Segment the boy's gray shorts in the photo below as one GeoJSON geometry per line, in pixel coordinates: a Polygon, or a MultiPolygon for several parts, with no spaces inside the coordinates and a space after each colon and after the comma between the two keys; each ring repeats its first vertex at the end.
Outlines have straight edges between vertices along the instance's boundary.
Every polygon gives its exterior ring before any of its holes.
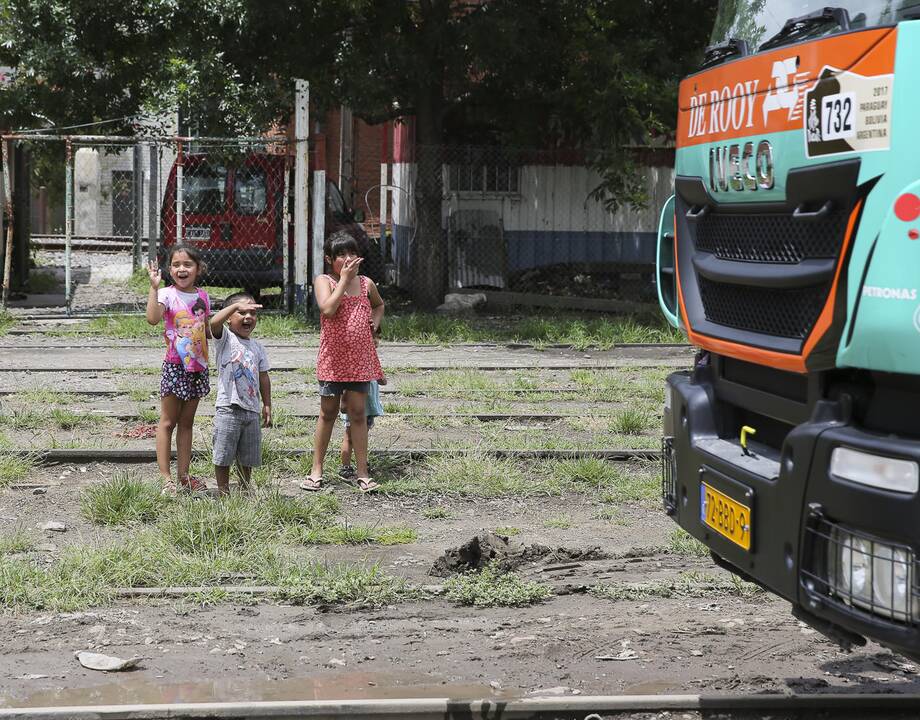
{"type": "Polygon", "coordinates": [[[237,462],[244,467],[257,467],[261,465],[261,417],[259,413],[233,405],[216,407],[213,423],[213,465],[227,468],[237,462]]]}

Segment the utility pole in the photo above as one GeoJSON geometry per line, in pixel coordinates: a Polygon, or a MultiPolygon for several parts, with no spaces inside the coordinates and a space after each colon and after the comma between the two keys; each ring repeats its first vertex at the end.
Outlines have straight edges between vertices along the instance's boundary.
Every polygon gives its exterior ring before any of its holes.
{"type": "MultiPolygon", "coordinates": [[[[294,205],[294,305],[297,311],[306,313],[308,299],[307,290],[309,282],[309,145],[309,85],[307,81],[299,79],[295,81],[295,117],[294,128],[295,150],[294,205]]],[[[314,273],[319,271],[314,267],[314,273]]]]}

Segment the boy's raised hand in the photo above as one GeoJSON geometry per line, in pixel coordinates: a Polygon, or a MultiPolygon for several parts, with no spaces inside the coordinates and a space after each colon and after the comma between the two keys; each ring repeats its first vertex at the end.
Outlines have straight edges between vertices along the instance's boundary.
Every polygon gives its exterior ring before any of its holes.
{"type": "Polygon", "coordinates": [[[261,305],[249,300],[240,300],[234,304],[235,311],[242,312],[249,312],[260,309],[264,306],[261,305]]]}
{"type": "Polygon", "coordinates": [[[155,261],[149,261],[147,267],[151,286],[154,290],[158,289],[162,279],[162,275],[158,263],[155,261]]]}
{"type": "Polygon", "coordinates": [[[340,275],[342,282],[348,282],[356,276],[361,262],[363,262],[363,258],[359,257],[351,257],[346,260],[342,268],[340,275]]]}

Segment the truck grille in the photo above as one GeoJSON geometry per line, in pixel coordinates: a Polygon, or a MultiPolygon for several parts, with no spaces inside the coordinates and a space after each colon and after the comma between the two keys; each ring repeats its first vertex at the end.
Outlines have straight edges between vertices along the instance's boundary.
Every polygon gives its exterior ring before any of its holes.
{"type": "Polygon", "coordinates": [[[707,320],[722,325],[773,336],[804,339],[816,321],[824,305],[828,291],[827,285],[788,289],[763,288],[722,283],[699,277],[698,281],[704,312],[707,320]]]}
{"type": "Polygon", "coordinates": [[[819,220],[805,221],[794,219],[791,214],[736,215],[712,213],[700,218],[697,222],[695,246],[698,251],[712,253],[721,259],[782,264],[794,264],[806,259],[835,258],[839,252],[847,221],[847,214],[844,209],[838,208],[819,220]]]}

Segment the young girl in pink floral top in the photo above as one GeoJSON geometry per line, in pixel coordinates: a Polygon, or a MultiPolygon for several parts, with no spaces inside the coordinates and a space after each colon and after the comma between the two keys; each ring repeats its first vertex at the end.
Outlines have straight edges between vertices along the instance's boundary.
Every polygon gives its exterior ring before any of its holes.
{"type": "Polygon", "coordinates": [[[323,464],[343,392],[351,431],[351,438],[356,460],[358,487],[364,493],[380,487],[369,475],[367,464],[367,424],[365,405],[370,381],[383,379],[383,374],[374,341],[374,334],[380,326],[384,311],[384,303],[373,281],[357,273],[362,262],[355,239],[344,230],[329,236],[324,247],[325,260],[331,271],[314,279],[315,298],[321,313],[321,333],[317,364],[317,375],[321,405],[314,440],[314,448],[311,474],[299,485],[303,490],[314,491],[321,489],[323,464]]]}
{"type": "Polygon", "coordinates": [[[167,348],[160,384],[161,408],[156,440],[157,461],[166,494],[176,494],[176,487],[171,478],[171,451],[173,430],[176,429],[177,473],[180,487],[187,491],[203,491],[207,489],[205,483],[189,475],[193,424],[199,400],[209,393],[208,360],[208,317],[210,313],[210,301],[206,292],[195,285],[204,268],[199,253],[191,247],[174,245],[167,256],[167,266],[174,285],[160,289],[161,272],[156,262],[148,264],[150,283],[145,319],[153,326],[165,320],[164,338],[167,348]]]}

